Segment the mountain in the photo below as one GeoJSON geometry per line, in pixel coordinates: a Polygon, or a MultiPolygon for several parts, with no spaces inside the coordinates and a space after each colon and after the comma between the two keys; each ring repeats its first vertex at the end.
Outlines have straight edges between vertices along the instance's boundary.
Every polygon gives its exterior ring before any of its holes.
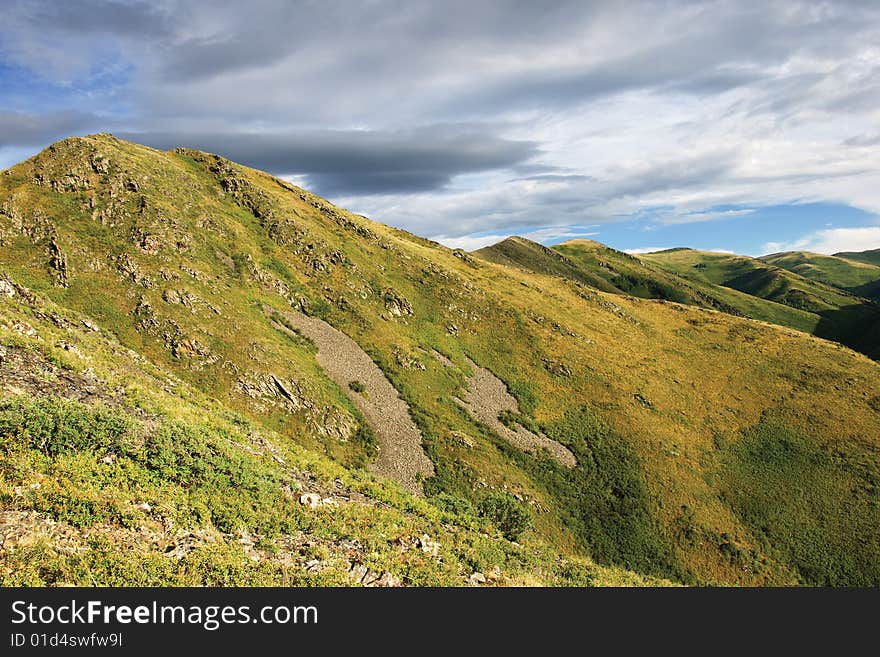
{"type": "MultiPolygon", "coordinates": [[[[642,259],[662,267],[687,279],[715,285],[734,290],[806,313],[810,316],[813,326],[807,330],[818,336],[839,342],[864,353],[875,359],[880,358],[880,306],[845,290],[763,260],[731,254],[707,252],[690,249],[673,249],[641,255],[642,259]]],[[[785,314],[780,313],[770,321],[804,330],[803,326],[790,322],[785,314]]]]}
{"type": "Polygon", "coordinates": [[[868,260],[862,261],[857,258],[850,258],[802,252],[786,252],[764,256],[760,260],[771,265],[788,270],[806,278],[826,284],[875,301],[880,301],[880,264],[870,264],[868,260]]]}
{"type": "MultiPolygon", "coordinates": [[[[0,174],[0,510],[0,582],[11,584],[557,584],[880,584],[880,380],[877,363],[839,344],[727,312],[627,295],[611,274],[580,280],[553,272],[581,269],[573,257],[519,244],[508,251],[535,253],[545,271],[487,261],[350,213],[288,182],[197,150],[158,151],[103,135],[65,140],[0,174]]],[[[709,283],[666,276],[671,293],[698,295],[709,283]]],[[[662,269],[623,258],[638,272],[662,269]]]]}
{"type": "Polygon", "coordinates": [[[786,308],[742,292],[705,281],[687,279],[639,257],[628,254],[589,240],[573,240],[551,247],[587,268],[592,268],[610,275],[624,293],[644,298],[661,299],[718,310],[731,314],[788,326],[809,332],[816,325],[813,317],[799,310],[786,308]]]}

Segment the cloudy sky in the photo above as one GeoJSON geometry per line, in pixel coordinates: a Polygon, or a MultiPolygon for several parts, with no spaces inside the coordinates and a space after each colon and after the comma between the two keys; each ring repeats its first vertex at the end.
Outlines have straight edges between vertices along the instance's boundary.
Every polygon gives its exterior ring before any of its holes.
{"type": "Polygon", "coordinates": [[[623,249],[646,250],[682,245],[755,254],[796,248],[827,252],[880,248],[880,2],[716,2],[660,0],[641,2],[418,1],[212,2],[91,0],[55,2],[4,0],[0,32],[0,169],[13,164],[63,136],[104,131],[156,147],[193,146],[284,176],[353,210],[454,246],[474,248],[515,233],[548,243],[585,235],[623,249]]]}

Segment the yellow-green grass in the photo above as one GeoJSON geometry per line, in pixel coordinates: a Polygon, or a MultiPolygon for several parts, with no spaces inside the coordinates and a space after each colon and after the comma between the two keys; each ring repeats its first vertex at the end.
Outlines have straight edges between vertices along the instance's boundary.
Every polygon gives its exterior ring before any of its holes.
{"type": "MultiPolygon", "coordinates": [[[[689,279],[732,289],[813,315],[816,320],[811,331],[816,335],[843,343],[874,358],[880,358],[880,307],[850,292],[757,259],[731,254],[706,252],[689,249],[673,249],[642,255],[643,259],[689,279]]],[[[804,328],[791,322],[786,312],[777,312],[763,319],[788,326],[804,328]]]]}
{"type": "Polygon", "coordinates": [[[852,261],[856,261],[871,264],[876,266],[880,266],[880,249],[873,249],[859,252],[841,252],[833,254],[836,257],[843,258],[852,261]]]}
{"type": "MultiPolygon", "coordinates": [[[[426,501],[406,503],[474,518],[490,495],[510,495],[527,503],[532,522],[520,541],[533,542],[573,563],[577,558],[688,583],[763,584],[862,582],[873,574],[835,566],[809,550],[807,537],[785,531],[796,515],[789,512],[758,529],[747,502],[760,493],[758,479],[742,464],[752,452],[730,447],[751,437],[767,415],[783,419],[768,430],[822,454],[844,454],[839,468],[857,478],[862,466],[877,469],[880,431],[880,378],[877,363],[844,347],[790,329],[685,305],[610,294],[565,278],[468,258],[415,236],[350,214],[268,175],[192,152],[164,153],[100,136],[62,144],[0,177],[1,193],[28,219],[36,208],[54,220],[57,242],[68,259],[69,287],[60,287],[46,260],[46,237],[20,235],[9,216],[0,216],[3,270],[71,311],[89,315],[158,370],[181,378],[183,387],[211,399],[216,413],[235,412],[291,449],[295,443],[310,449],[316,462],[359,468],[370,455],[370,446],[323,437],[302,413],[262,412],[233,385],[242,372],[263,372],[301,381],[318,408],[335,408],[360,421],[344,394],[316,367],[313,347],[276,331],[262,311],[264,304],[282,310],[293,304],[329,322],[355,339],[385,372],[411,408],[438,474],[425,482],[426,501]],[[503,379],[521,404],[522,418],[572,449],[581,465],[570,471],[518,452],[473,422],[457,403],[469,372],[468,357],[503,379]],[[99,211],[108,205],[115,179],[136,178],[138,191],[117,192],[124,209],[116,226],[91,218],[90,197],[99,211]],[[176,357],[161,333],[174,324],[183,336],[200,340],[219,359],[176,357]],[[61,192],[33,184],[36,173],[54,180],[79,166],[90,181],[89,190],[61,192]],[[167,304],[161,297],[168,288],[189,290],[221,311],[167,304]],[[413,315],[392,316],[386,306],[388,290],[412,304],[413,315]],[[108,174],[91,173],[83,163],[99,151],[114,163],[108,174]],[[131,238],[148,233],[162,236],[158,253],[138,248],[131,238]],[[143,296],[160,328],[149,327],[135,311],[143,296]],[[137,274],[120,272],[113,257],[123,253],[137,265],[137,274]],[[572,375],[555,375],[547,362],[564,362],[572,375]],[[399,352],[421,361],[425,369],[404,366],[399,352]],[[449,368],[431,356],[434,348],[453,360],[449,368]],[[742,488],[743,499],[730,497],[732,482],[742,488]]],[[[828,506],[805,514],[827,534],[872,522],[878,492],[862,486],[845,497],[840,487],[818,476],[810,498],[822,497],[828,506]],[[848,520],[830,521],[830,508],[848,520]]],[[[862,563],[877,559],[877,546],[846,536],[862,563]]],[[[522,584],[540,580],[547,566],[533,563],[519,569],[522,584]]],[[[176,422],[182,410],[165,413],[176,422]]]]}

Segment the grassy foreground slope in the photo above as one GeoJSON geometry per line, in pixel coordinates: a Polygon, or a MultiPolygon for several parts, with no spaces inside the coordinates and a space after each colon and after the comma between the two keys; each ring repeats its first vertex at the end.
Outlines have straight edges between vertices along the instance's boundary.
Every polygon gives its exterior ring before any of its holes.
{"type": "Polygon", "coordinates": [[[619,569],[601,567],[584,558],[562,558],[538,536],[527,536],[522,545],[509,541],[486,517],[440,510],[356,469],[350,471],[233,411],[121,345],[113,336],[82,316],[65,310],[4,277],[0,282],[0,476],[0,585],[291,585],[459,586],[474,582],[473,572],[484,572],[495,585],[651,585],[668,583],[619,569]]]}
{"type": "MultiPolygon", "coordinates": [[[[814,334],[824,338],[841,342],[874,358],[880,358],[880,307],[847,291],[813,278],[808,278],[780,266],[757,259],[732,254],[705,252],[684,248],[641,255],[643,259],[691,280],[701,281],[733,289],[811,314],[816,318],[814,334]]],[[[791,325],[784,321],[778,321],[783,324],[791,325]]]]}
{"type": "MultiPolygon", "coordinates": [[[[36,512],[54,522],[78,522],[84,529],[129,523],[122,511],[99,515],[76,511],[95,498],[161,505],[165,490],[187,489],[204,470],[224,472],[213,500],[176,498],[191,531],[248,532],[248,536],[298,536],[287,520],[307,511],[269,496],[280,511],[271,522],[244,511],[226,521],[217,507],[229,490],[260,490],[263,481],[283,481],[248,461],[221,466],[202,464],[222,452],[196,429],[193,440],[151,438],[167,422],[217,424],[242,446],[255,431],[289,461],[294,453],[337,474],[347,491],[355,480],[394,508],[414,508],[415,521],[454,517],[400,536],[390,526],[345,532],[343,519],[328,531],[370,546],[385,560],[369,568],[418,582],[447,583],[498,566],[506,581],[568,582],[600,579],[597,562],[632,582],[630,571],[691,584],[879,583],[880,556],[880,378],[877,364],[849,349],[794,331],[706,309],[607,293],[577,281],[481,260],[350,213],[284,181],[198,151],[161,152],[100,135],[64,141],[0,175],[0,266],[16,285],[32,290],[51,309],[5,320],[8,330],[31,340],[26,323],[56,352],[61,339],[51,315],[67,313],[96,327],[118,351],[96,357],[111,371],[132,358],[171,383],[149,384],[152,396],[172,395],[169,407],[150,400],[137,439],[120,438],[119,429],[90,429],[88,442],[55,450],[52,418],[78,417],[82,410],[21,410],[21,393],[5,391],[12,414],[5,436],[3,512],[36,512]],[[437,473],[423,482],[425,500],[414,499],[365,473],[377,452],[370,425],[315,360],[315,346],[296,332],[279,330],[272,310],[298,309],[345,332],[368,353],[406,401],[437,473]],[[516,450],[460,407],[471,370],[468,358],[505,381],[521,412],[503,417],[565,445],[578,460],[573,469],[516,450]],[[516,561],[519,548],[490,532],[490,543],[449,559],[455,574],[408,575],[409,546],[420,529],[431,538],[416,556],[470,542],[469,521],[515,539],[538,561],[516,561]],[[28,507],[34,481],[66,481],[70,457],[88,465],[55,501],[28,507]],[[106,442],[131,476],[114,495],[115,479],[102,474],[106,442]],[[193,396],[187,412],[167,388],[193,396]],[[551,566],[546,549],[562,560],[551,566]]],[[[319,505],[312,534],[326,513],[351,514],[352,505],[319,505]]],[[[110,537],[105,553],[119,557],[124,540],[110,537]]],[[[55,556],[27,556],[37,572],[55,556]]],[[[135,532],[145,524],[137,515],[130,521],[135,532]]],[[[50,385],[37,398],[56,394],[50,385]]]]}

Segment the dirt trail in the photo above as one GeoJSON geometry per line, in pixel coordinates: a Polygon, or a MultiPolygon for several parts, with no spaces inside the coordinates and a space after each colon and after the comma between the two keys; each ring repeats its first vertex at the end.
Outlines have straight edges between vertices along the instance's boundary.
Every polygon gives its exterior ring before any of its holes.
{"type": "Polygon", "coordinates": [[[536,434],[519,425],[513,430],[500,421],[499,416],[504,411],[519,413],[518,401],[509,393],[505,384],[489,370],[478,366],[468,358],[474,372],[468,380],[468,388],[464,401],[458,400],[474,419],[488,426],[491,430],[514,446],[523,451],[534,454],[542,447],[558,462],[565,467],[573,467],[578,464],[575,456],[566,447],[542,434],[536,434]]]}
{"type": "MultiPolygon", "coordinates": [[[[327,374],[345,393],[362,413],[376,434],[379,448],[378,460],[371,467],[376,474],[395,480],[410,492],[423,494],[417,475],[428,477],[434,475],[434,466],[422,448],[422,435],[410,416],[409,408],[380,369],[355,341],[322,320],[297,312],[290,311],[283,314],[289,324],[315,343],[318,349],[317,361],[327,374]],[[355,392],[348,386],[355,380],[364,386],[364,392],[355,392]]],[[[290,330],[280,324],[274,323],[281,330],[290,330]]]]}

